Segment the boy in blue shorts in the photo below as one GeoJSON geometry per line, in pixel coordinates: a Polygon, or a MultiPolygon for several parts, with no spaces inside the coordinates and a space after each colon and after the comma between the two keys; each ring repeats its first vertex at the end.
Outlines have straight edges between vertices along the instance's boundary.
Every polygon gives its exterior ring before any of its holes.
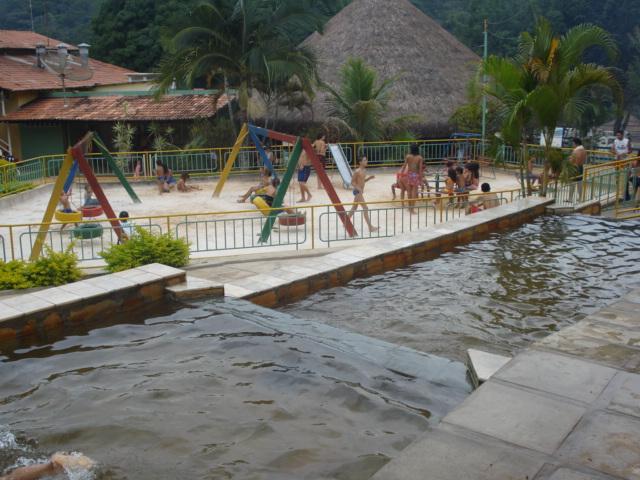
{"type": "Polygon", "coordinates": [[[301,199],[298,200],[298,203],[308,202],[312,197],[312,196],[308,187],[307,184],[311,171],[311,161],[303,150],[300,156],[298,166],[298,180],[300,188],[301,195],[301,199]]]}

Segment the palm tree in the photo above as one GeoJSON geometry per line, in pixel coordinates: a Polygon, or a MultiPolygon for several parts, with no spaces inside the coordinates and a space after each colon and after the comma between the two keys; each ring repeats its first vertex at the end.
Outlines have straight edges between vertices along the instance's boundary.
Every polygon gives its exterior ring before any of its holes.
{"type": "Polygon", "coordinates": [[[519,50],[516,61],[522,65],[526,72],[534,78],[537,85],[530,99],[530,105],[538,124],[542,129],[545,140],[545,167],[543,177],[543,195],[546,188],[546,174],[551,152],[553,135],[560,121],[570,113],[574,116],[586,111],[591,102],[587,95],[593,86],[604,86],[610,90],[618,106],[622,105],[622,89],[611,69],[592,63],[584,63],[585,53],[593,47],[600,47],[611,60],[617,56],[618,49],[611,35],[603,29],[595,25],[583,24],[572,28],[563,36],[555,35],[549,21],[538,17],[533,35],[526,32],[521,35],[519,50]]]}
{"type": "MultiPolygon", "coordinates": [[[[534,123],[542,129],[545,140],[545,165],[543,177],[543,195],[546,191],[548,166],[552,153],[552,138],[558,124],[563,118],[584,112],[592,101],[587,94],[593,86],[602,86],[610,89],[617,104],[622,104],[622,90],[611,70],[593,63],[583,63],[584,55],[591,47],[601,47],[611,58],[616,55],[617,49],[612,37],[600,27],[586,24],[576,26],[560,37],[554,34],[549,21],[538,17],[533,35],[526,32],[522,33],[517,56],[511,59],[490,57],[482,67],[491,80],[486,91],[500,102],[503,134],[511,138],[509,143],[516,141],[522,144],[527,129],[532,128],[534,123]]],[[[527,149],[523,148],[521,170],[526,164],[527,149]]]]}
{"type": "Polygon", "coordinates": [[[331,94],[327,100],[330,119],[334,120],[346,127],[355,139],[359,142],[380,140],[384,130],[384,118],[390,98],[390,89],[394,83],[394,79],[388,79],[378,82],[376,71],[359,58],[351,58],[342,68],[340,74],[341,79],[339,88],[337,90],[328,85],[322,86],[331,94]]]}
{"type": "Polygon", "coordinates": [[[240,111],[243,122],[248,119],[248,105],[253,92],[269,91],[270,87],[295,77],[304,90],[311,92],[315,76],[316,63],[313,55],[307,50],[296,46],[296,34],[302,30],[312,31],[321,27],[322,19],[310,7],[310,0],[217,0],[207,2],[198,6],[173,38],[171,51],[162,62],[159,83],[159,92],[167,91],[176,79],[192,87],[196,81],[204,79],[208,88],[216,86],[223,90],[236,89],[240,111]]]}

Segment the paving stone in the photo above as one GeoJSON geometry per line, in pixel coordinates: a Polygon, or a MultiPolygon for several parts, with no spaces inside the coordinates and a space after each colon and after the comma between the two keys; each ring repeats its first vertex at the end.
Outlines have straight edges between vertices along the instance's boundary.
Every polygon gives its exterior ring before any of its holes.
{"type": "Polygon", "coordinates": [[[550,477],[544,477],[549,479],[547,480],[605,480],[603,476],[598,475],[598,476],[564,468],[560,468],[555,471],[550,477]]]}
{"type": "Polygon", "coordinates": [[[2,305],[26,314],[36,313],[48,309],[52,309],[56,306],[53,302],[37,296],[32,293],[20,295],[9,298],[2,301],[2,305]]]}
{"type": "Polygon", "coordinates": [[[18,310],[14,308],[10,307],[2,302],[0,302],[0,322],[10,320],[24,316],[24,314],[18,310]]]}
{"type": "Polygon", "coordinates": [[[140,286],[155,282],[159,282],[165,279],[162,276],[136,269],[113,273],[113,277],[123,278],[132,282],[136,285],[140,286]]]}
{"type": "Polygon", "coordinates": [[[191,299],[209,297],[219,297],[224,296],[224,285],[204,279],[187,275],[186,280],[184,283],[166,287],[166,291],[170,293],[175,299],[191,299]]]}
{"type": "Polygon", "coordinates": [[[608,322],[600,322],[586,319],[574,326],[585,335],[606,341],[613,344],[617,344],[627,346],[640,346],[640,325],[637,325],[632,328],[608,322]]]}
{"type": "Polygon", "coordinates": [[[491,379],[481,387],[458,408],[447,416],[443,421],[474,431],[488,435],[513,444],[551,454],[557,449],[585,412],[584,408],[548,397],[497,383],[491,379]]]}
{"type": "Polygon", "coordinates": [[[562,456],[574,462],[604,473],[631,480],[640,480],[640,420],[628,416],[598,411],[583,420],[580,424],[568,438],[561,450],[562,456]]]}
{"type": "Polygon", "coordinates": [[[611,324],[618,325],[630,329],[638,331],[640,329],[640,325],[638,321],[638,313],[633,313],[610,308],[606,308],[594,314],[589,316],[586,320],[594,322],[605,322],[611,324]]]}
{"type": "Polygon", "coordinates": [[[243,298],[247,296],[252,295],[256,292],[232,283],[226,283],[224,286],[225,296],[237,298],[243,298]]]}
{"type": "Polygon", "coordinates": [[[477,380],[476,386],[487,381],[499,370],[512,360],[513,358],[472,349],[468,349],[467,352],[468,366],[473,378],[477,380]]]}
{"type": "Polygon", "coordinates": [[[290,283],[290,282],[274,276],[263,274],[259,274],[247,279],[246,282],[236,282],[241,286],[246,286],[257,291],[265,290],[284,285],[290,283]]]}
{"type": "Polygon", "coordinates": [[[541,351],[528,351],[519,355],[504,368],[496,374],[494,378],[588,403],[593,402],[617,373],[614,369],[598,365],[578,359],[541,351]]]}
{"type": "Polygon", "coordinates": [[[534,453],[484,441],[480,442],[439,430],[429,431],[426,437],[414,443],[374,475],[371,480],[519,480],[532,479],[544,464],[544,457],[534,453]]]}
{"type": "Polygon", "coordinates": [[[108,293],[108,290],[99,286],[95,284],[89,283],[85,281],[80,281],[58,287],[63,290],[79,296],[83,298],[84,300],[104,295],[108,293]]]}
{"type": "Polygon", "coordinates": [[[50,288],[36,292],[33,292],[33,295],[48,301],[52,303],[56,306],[62,306],[82,301],[83,297],[75,293],[70,292],[60,287],[53,287],[55,288],[50,288]]]}
{"type": "Polygon", "coordinates": [[[178,276],[185,275],[184,271],[179,269],[158,263],[154,263],[138,267],[138,270],[143,271],[154,274],[160,276],[164,278],[172,278],[178,276]]]}
{"type": "Polygon", "coordinates": [[[640,350],[620,345],[613,344],[609,341],[589,335],[578,324],[567,328],[542,340],[535,345],[556,350],[594,361],[608,364],[618,368],[630,370],[626,365],[636,365],[640,366],[640,350]]]}
{"type": "Polygon", "coordinates": [[[620,383],[616,387],[608,407],[609,409],[638,417],[640,417],[640,374],[620,373],[619,375],[620,383]]]}
{"type": "Polygon", "coordinates": [[[105,275],[103,276],[97,277],[84,281],[88,284],[95,285],[108,291],[113,292],[135,287],[138,285],[131,280],[124,278],[112,275],[105,275]]]}

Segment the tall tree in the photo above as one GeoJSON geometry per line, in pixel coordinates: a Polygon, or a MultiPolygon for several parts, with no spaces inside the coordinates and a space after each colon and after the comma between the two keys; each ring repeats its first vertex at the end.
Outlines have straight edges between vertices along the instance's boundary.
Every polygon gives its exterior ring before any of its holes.
{"type": "MultiPolygon", "coordinates": [[[[543,130],[545,141],[545,165],[543,179],[543,194],[546,187],[548,165],[552,155],[552,140],[557,124],[570,113],[574,115],[585,110],[591,101],[588,95],[594,86],[608,87],[619,105],[622,101],[622,90],[611,70],[593,63],[584,63],[585,54],[591,47],[600,47],[612,58],[617,52],[615,43],[608,33],[599,27],[587,24],[574,27],[561,37],[555,34],[548,20],[539,17],[532,35],[526,32],[521,35],[518,54],[511,58],[490,57],[484,64],[484,72],[492,79],[486,91],[501,104],[503,134],[508,143],[523,142],[526,137],[526,129],[536,125],[543,130]]],[[[522,165],[525,166],[526,152],[524,147],[522,165]]]]}
{"type": "Polygon", "coordinates": [[[166,91],[176,79],[190,86],[204,78],[208,87],[216,86],[237,89],[241,118],[247,121],[249,101],[255,91],[269,92],[272,87],[295,78],[303,90],[310,91],[315,80],[315,59],[309,50],[297,46],[296,33],[301,30],[310,31],[321,28],[321,19],[310,7],[310,0],[219,0],[200,4],[183,22],[182,26],[171,42],[171,51],[164,57],[159,84],[161,91],[166,91]]]}
{"type": "Polygon", "coordinates": [[[163,42],[164,29],[171,25],[177,16],[187,14],[198,0],[104,0],[102,6],[92,22],[93,38],[92,36],[93,55],[101,60],[141,72],[150,72],[155,71],[164,51],[163,42]]]}

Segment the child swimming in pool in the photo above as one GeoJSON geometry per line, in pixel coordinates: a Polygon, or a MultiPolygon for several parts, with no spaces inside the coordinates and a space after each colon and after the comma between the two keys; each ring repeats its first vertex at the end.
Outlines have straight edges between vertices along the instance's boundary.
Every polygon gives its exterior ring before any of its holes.
{"type": "Polygon", "coordinates": [[[67,454],[57,453],[51,456],[48,462],[17,468],[7,475],[0,477],[0,480],[37,480],[51,477],[67,473],[77,473],[90,471],[96,464],[93,460],[83,455],[77,454],[67,454]]]}

